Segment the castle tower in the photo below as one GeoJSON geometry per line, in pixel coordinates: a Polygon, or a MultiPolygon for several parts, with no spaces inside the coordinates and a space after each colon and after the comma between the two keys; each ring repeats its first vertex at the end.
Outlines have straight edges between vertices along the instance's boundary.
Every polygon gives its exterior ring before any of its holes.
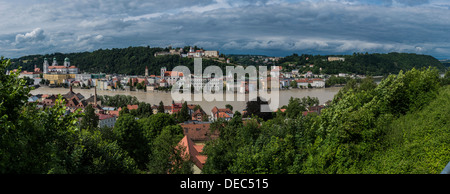
{"type": "Polygon", "coordinates": [[[43,68],[43,72],[44,74],[48,74],[48,65],[49,67],[48,59],[46,58],[44,58],[43,68]]]}
{"type": "Polygon", "coordinates": [[[64,66],[66,67],[70,67],[70,62],[69,58],[66,57],[64,60],[64,66]]]}
{"type": "Polygon", "coordinates": [[[145,77],[148,77],[148,66],[146,66],[145,71],[145,77]]]}
{"type": "Polygon", "coordinates": [[[52,66],[58,66],[58,64],[55,56],[53,59],[52,66]]]}

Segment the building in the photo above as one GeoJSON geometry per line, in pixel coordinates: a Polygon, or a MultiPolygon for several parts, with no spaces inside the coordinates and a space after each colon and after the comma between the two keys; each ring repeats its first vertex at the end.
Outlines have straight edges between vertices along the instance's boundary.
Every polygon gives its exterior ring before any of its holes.
{"type": "Polygon", "coordinates": [[[339,72],[338,77],[347,77],[349,75],[345,73],[340,73],[339,72]]]}
{"type": "Polygon", "coordinates": [[[195,121],[199,121],[200,122],[204,120],[205,120],[205,117],[206,119],[208,115],[200,108],[199,108],[194,112],[192,113],[191,118],[192,116],[191,120],[195,121]]]}
{"type": "Polygon", "coordinates": [[[69,79],[74,79],[76,78],[76,74],[78,74],[78,69],[76,66],[72,66],[71,67],[69,58],[65,58],[64,61],[64,65],[60,66],[58,64],[55,57],[54,59],[53,57],[53,62],[51,66],[49,66],[48,59],[46,58],[44,59],[43,68],[43,78],[47,80],[49,80],[49,84],[52,85],[60,85],[64,83],[70,83],[69,79]]]}
{"type": "Polygon", "coordinates": [[[325,83],[324,79],[316,78],[310,80],[312,80],[311,86],[317,88],[323,88],[325,87],[325,83]]]}
{"type": "Polygon", "coordinates": [[[204,51],[204,55],[205,57],[218,58],[219,56],[219,52],[217,51],[210,50],[212,51],[204,51]]]}
{"type": "Polygon", "coordinates": [[[306,88],[309,86],[307,85],[311,83],[310,82],[307,78],[302,78],[304,79],[299,79],[295,80],[297,83],[297,87],[300,88],[306,88]]]}
{"type": "Polygon", "coordinates": [[[197,143],[203,143],[210,140],[217,139],[219,136],[219,132],[220,131],[216,130],[213,132],[211,132],[210,127],[211,122],[195,121],[187,121],[185,122],[180,124],[183,130],[183,134],[188,137],[193,141],[197,143]]]}
{"type": "Polygon", "coordinates": [[[98,127],[114,127],[116,121],[116,117],[112,115],[108,114],[97,114],[97,115],[99,118],[98,127]]]}
{"type": "Polygon", "coordinates": [[[179,55],[181,56],[183,50],[181,48],[179,49],[170,49],[169,52],[165,51],[160,52],[156,52],[154,55],[155,57],[159,56],[170,55],[179,55]]]}
{"type": "Polygon", "coordinates": [[[174,71],[167,71],[167,69],[166,67],[162,67],[160,73],[161,71],[160,80],[161,78],[160,85],[161,87],[165,87],[174,85],[179,79],[184,79],[183,73],[182,72],[174,71]],[[167,84],[167,86],[162,86],[166,84],[161,84],[164,80],[167,84]]]}
{"type": "Polygon", "coordinates": [[[185,135],[181,141],[178,144],[176,148],[180,150],[182,150],[181,157],[187,160],[191,160],[194,164],[192,168],[194,174],[201,174],[204,165],[207,159],[207,156],[202,154],[203,150],[204,144],[195,144],[189,137],[185,135]]]}
{"type": "Polygon", "coordinates": [[[60,66],[58,64],[55,57],[53,60],[52,66],[48,66],[48,64],[47,58],[45,58],[44,61],[44,65],[47,65],[47,67],[45,67],[43,68],[47,70],[47,73],[66,74],[77,74],[78,72],[78,68],[74,66],[70,66],[70,62],[69,58],[65,58],[64,61],[64,65],[60,66]]]}
{"type": "Polygon", "coordinates": [[[341,57],[328,57],[328,60],[329,62],[334,61],[345,61],[345,58],[341,57]]]}
{"type": "Polygon", "coordinates": [[[191,46],[188,53],[187,52],[187,57],[203,57],[205,53],[204,52],[203,50],[198,50],[194,51],[194,50],[191,46]]]}
{"type": "Polygon", "coordinates": [[[308,107],[308,111],[316,112],[317,114],[321,114],[321,110],[325,108],[325,106],[323,105],[317,105],[319,106],[314,106],[308,107]]]}
{"type": "Polygon", "coordinates": [[[226,108],[220,109],[215,106],[211,111],[211,120],[214,121],[219,120],[217,119],[221,118],[227,121],[231,120],[232,116],[233,118],[233,113],[230,109],[226,108]]]}

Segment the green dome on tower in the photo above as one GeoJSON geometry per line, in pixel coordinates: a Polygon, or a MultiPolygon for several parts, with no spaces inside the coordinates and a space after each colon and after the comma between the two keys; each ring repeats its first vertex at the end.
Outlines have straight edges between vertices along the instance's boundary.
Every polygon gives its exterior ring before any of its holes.
{"type": "Polygon", "coordinates": [[[68,59],[67,57],[63,60],[69,62],[70,61],[69,58],[68,59]]]}

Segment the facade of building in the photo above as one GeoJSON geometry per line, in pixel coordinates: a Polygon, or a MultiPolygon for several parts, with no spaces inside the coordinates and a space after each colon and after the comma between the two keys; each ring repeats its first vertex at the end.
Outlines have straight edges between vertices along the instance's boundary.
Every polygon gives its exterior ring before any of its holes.
{"type": "Polygon", "coordinates": [[[68,79],[75,79],[77,73],[78,75],[78,69],[76,66],[72,66],[71,67],[69,58],[65,58],[64,60],[64,64],[62,66],[58,65],[56,58],[53,58],[53,61],[51,66],[49,66],[48,59],[46,58],[44,59],[43,68],[43,78],[50,81],[50,85],[59,85],[65,83],[69,83],[68,79]]]}
{"type": "Polygon", "coordinates": [[[223,119],[227,121],[231,120],[233,116],[233,112],[230,109],[226,108],[220,109],[215,106],[211,111],[211,120],[214,121],[218,120],[219,118],[223,119]]]}
{"type": "Polygon", "coordinates": [[[334,61],[345,61],[345,58],[341,57],[328,57],[328,60],[329,62],[334,61]]]}
{"type": "Polygon", "coordinates": [[[98,127],[114,127],[116,121],[116,117],[112,115],[106,114],[97,114],[99,118],[98,127]]]}
{"type": "Polygon", "coordinates": [[[219,57],[219,53],[220,52],[211,50],[209,51],[204,51],[204,56],[206,57],[217,58],[219,57]]]}

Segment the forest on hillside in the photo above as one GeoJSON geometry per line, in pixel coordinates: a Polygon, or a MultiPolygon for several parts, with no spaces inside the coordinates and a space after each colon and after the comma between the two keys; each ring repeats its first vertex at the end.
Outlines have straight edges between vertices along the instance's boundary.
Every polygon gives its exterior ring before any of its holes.
{"type": "MultiPolygon", "coordinates": [[[[23,70],[32,71],[35,65],[41,69],[45,57],[51,61],[55,56],[59,65],[63,64],[63,60],[68,57],[73,65],[77,66],[81,72],[96,73],[137,75],[143,75],[147,66],[150,74],[160,75],[160,67],[166,67],[170,70],[179,65],[187,66],[193,72],[193,58],[184,58],[177,55],[154,56],[155,52],[167,51],[171,48],[167,48],[151,47],[136,47],[105,49],[101,49],[90,52],[70,53],[57,53],[41,55],[33,55],[25,56],[11,60],[12,65],[8,68],[13,69],[21,66],[23,70]]],[[[365,53],[355,53],[352,55],[340,55],[337,57],[343,57],[346,61],[327,61],[329,55],[313,55],[305,54],[299,55],[295,53],[289,56],[281,57],[278,62],[274,62],[269,65],[278,65],[282,66],[284,71],[290,71],[294,69],[298,69],[302,72],[312,71],[315,74],[327,74],[352,73],[366,75],[383,75],[396,74],[401,70],[405,71],[414,68],[419,69],[423,67],[436,67],[439,71],[443,71],[446,67],[438,60],[431,56],[427,55],[404,53],[397,53],[382,54],[376,53],[371,54],[365,53]],[[315,66],[309,67],[310,63],[315,66]]],[[[233,63],[244,66],[270,66],[261,62],[256,62],[251,59],[264,56],[242,55],[221,55],[231,59],[233,63]]],[[[227,64],[211,59],[203,59],[203,68],[212,65],[218,66],[224,71],[227,64]]],[[[190,49],[187,45],[183,50],[190,49]]]]}
{"type": "MultiPolygon", "coordinates": [[[[71,65],[77,66],[81,72],[94,73],[119,74],[134,75],[144,75],[146,66],[149,70],[149,74],[159,75],[161,67],[167,67],[167,70],[172,70],[174,67],[179,65],[186,66],[193,72],[193,68],[194,62],[193,58],[184,58],[177,55],[154,56],[155,52],[169,51],[169,48],[162,48],[156,47],[152,48],[148,47],[132,47],[124,48],[102,49],[96,50],[92,52],[68,53],[67,54],[57,53],[42,55],[33,55],[25,56],[15,59],[11,59],[11,65],[10,69],[14,69],[21,66],[23,70],[32,71],[35,65],[42,69],[44,58],[48,58],[50,65],[54,56],[57,60],[58,64],[63,64],[63,60],[67,57],[70,59],[71,65]]],[[[203,62],[203,69],[210,65],[215,65],[225,69],[226,63],[218,62],[214,60],[205,59],[203,62]]]]}
{"type": "Polygon", "coordinates": [[[337,57],[344,58],[344,61],[328,61],[328,55],[320,56],[322,55],[311,55],[305,54],[299,55],[294,53],[279,60],[279,64],[286,69],[300,69],[300,71],[311,71],[315,74],[321,73],[326,74],[353,73],[363,75],[369,75],[373,76],[382,75],[396,74],[401,70],[405,71],[414,68],[419,69],[425,67],[435,67],[440,71],[444,71],[446,67],[438,60],[432,56],[409,53],[398,53],[394,52],[385,54],[375,53],[370,54],[366,53],[355,53],[352,55],[337,55],[337,57]],[[313,67],[309,68],[310,63],[314,65],[313,67]],[[323,71],[319,71],[321,67],[323,71]]]}

